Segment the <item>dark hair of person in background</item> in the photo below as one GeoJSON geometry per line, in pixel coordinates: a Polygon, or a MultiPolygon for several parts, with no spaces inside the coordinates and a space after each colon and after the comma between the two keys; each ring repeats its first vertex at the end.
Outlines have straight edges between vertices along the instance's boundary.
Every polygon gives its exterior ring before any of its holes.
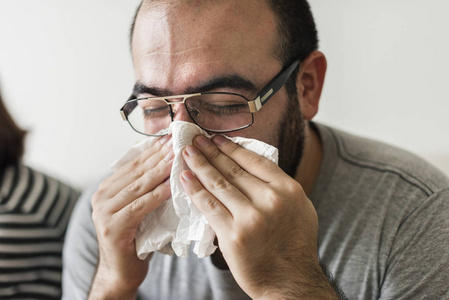
{"type": "Polygon", "coordinates": [[[79,193],[77,190],[58,180],[23,164],[22,159],[25,149],[24,140],[27,133],[17,125],[8,111],[0,94],[0,246],[0,299],[61,299],[62,248],[67,224],[79,193]]]}
{"type": "Polygon", "coordinates": [[[14,121],[8,112],[3,101],[2,95],[0,91],[0,169],[15,163],[21,159],[23,155],[24,151],[24,140],[27,132],[19,127],[14,121]]]}

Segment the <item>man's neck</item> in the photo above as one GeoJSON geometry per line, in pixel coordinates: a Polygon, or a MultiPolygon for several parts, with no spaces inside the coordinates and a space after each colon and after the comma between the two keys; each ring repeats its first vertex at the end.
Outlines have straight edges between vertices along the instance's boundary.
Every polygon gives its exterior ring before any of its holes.
{"type": "Polygon", "coordinates": [[[295,178],[302,186],[307,196],[309,196],[312,190],[319,173],[320,168],[322,160],[322,146],[321,141],[317,132],[314,128],[307,124],[305,129],[305,133],[304,150],[302,158],[297,170],[295,178]]]}

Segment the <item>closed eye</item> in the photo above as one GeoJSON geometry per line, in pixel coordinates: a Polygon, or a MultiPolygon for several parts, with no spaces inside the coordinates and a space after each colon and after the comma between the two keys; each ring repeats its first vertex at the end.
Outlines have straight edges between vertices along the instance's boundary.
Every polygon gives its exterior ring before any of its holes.
{"type": "Polygon", "coordinates": [[[247,110],[248,107],[247,104],[238,103],[230,104],[207,103],[206,103],[203,103],[202,111],[203,109],[209,113],[211,113],[219,115],[227,115],[241,112],[247,110]]]}

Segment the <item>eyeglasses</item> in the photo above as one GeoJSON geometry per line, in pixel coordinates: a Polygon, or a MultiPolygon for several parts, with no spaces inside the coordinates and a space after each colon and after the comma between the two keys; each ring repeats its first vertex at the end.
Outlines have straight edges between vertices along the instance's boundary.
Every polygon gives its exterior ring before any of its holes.
{"type": "Polygon", "coordinates": [[[236,131],[246,128],[252,125],[254,121],[253,113],[259,111],[275,93],[279,91],[299,64],[299,60],[296,60],[273,78],[265,87],[260,90],[255,99],[251,101],[242,95],[234,93],[222,92],[209,92],[161,97],[148,97],[128,100],[120,110],[123,119],[128,122],[135,131],[142,134],[150,136],[159,136],[166,135],[170,124],[173,120],[175,115],[172,105],[183,103],[189,115],[196,124],[204,130],[215,133],[220,133],[236,131]]]}

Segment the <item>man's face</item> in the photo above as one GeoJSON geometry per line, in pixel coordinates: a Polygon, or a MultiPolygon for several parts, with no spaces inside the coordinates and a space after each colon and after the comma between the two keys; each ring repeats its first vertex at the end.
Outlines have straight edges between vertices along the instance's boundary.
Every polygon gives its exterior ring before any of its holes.
{"type": "MultiPolygon", "coordinates": [[[[217,91],[239,93],[252,101],[260,89],[266,85],[282,68],[281,62],[273,56],[273,50],[276,45],[276,26],[274,14],[264,1],[256,0],[241,1],[237,0],[227,0],[225,1],[197,1],[203,3],[192,3],[196,1],[156,1],[150,4],[144,2],[137,18],[133,36],[132,49],[135,71],[136,82],[148,88],[149,93],[137,94],[133,96],[161,96],[210,91],[217,91]],[[230,82],[222,79],[231,77],[244,79],[230,82]],[[211,81],[216,86],[210,90],[211,81]],[[208,84],[208,90],[203,89],[208,84]]],[[[279,147],[280,140],[279,135],[280,127],[286,117],[287,97],[284,87],[265,104],[261,110],[254,114],[254,124],[243,130],[231,133],[228,135],[254,138],[279,147]]],[[[175,120],[191,121],[184,107],[176,107],[178,112],[175,116],[175,120]]]]}

